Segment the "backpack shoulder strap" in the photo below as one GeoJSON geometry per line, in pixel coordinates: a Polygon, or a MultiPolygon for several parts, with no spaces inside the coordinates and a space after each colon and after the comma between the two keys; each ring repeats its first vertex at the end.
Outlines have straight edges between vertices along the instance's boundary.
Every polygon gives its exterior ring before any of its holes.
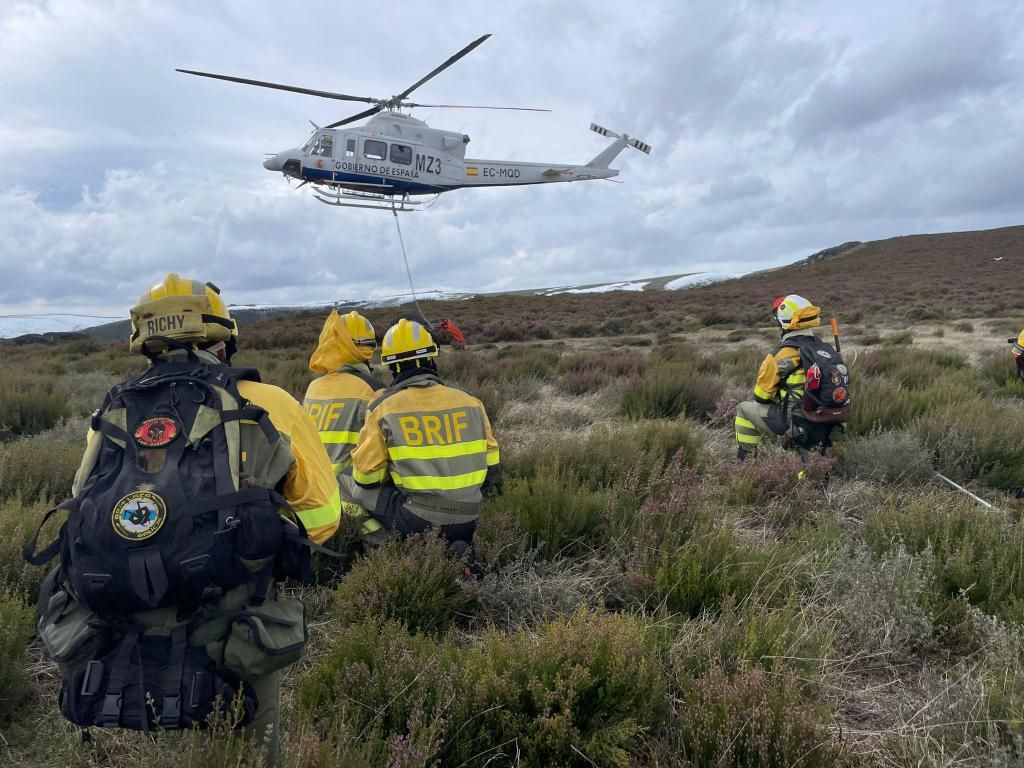
{"type": "Polygon", "coordinates": [[[379,392],[386,389],[385,385],[368,371],[363,371],[354,366],[350,368],[346,368],[344,372],[352,375],[361,380],[375,392],[379,392]]]}

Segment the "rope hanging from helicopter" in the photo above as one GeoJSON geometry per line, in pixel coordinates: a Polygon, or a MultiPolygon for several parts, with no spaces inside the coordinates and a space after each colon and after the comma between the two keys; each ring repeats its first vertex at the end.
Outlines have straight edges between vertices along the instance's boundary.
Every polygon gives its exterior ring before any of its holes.
{"type": "Polygon", "coordinates": [[[392,211],[397,233],[399,243],[408,281],[414,304],[420,317],[428,321],[429,325],[429,320],[423,312],[419,303],[405,246],[398,215],[398,209],[392,204],[392,211]]]}

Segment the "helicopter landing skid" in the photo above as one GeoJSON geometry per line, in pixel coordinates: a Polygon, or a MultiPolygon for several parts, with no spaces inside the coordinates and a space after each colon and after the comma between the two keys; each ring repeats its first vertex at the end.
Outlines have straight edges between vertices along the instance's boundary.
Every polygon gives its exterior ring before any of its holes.
{"type": "Polygon", "coordinates": [[[414,206],[422,205],[421,201],[411,200],[408,194],[400,196],[342,190],[333,190],[329,191],[317,189],[313,193],[313,197],[322,203],[333,206],[372,209],[396,212],[409,212],[417,210],[414,206]]]}

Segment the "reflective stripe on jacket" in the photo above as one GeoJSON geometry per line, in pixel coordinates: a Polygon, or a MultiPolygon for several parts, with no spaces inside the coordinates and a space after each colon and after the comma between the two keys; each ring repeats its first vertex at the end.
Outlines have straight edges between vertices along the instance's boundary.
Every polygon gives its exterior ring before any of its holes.
{"type": "MultiPolygon", "coordinates": [[[[754,390],[755,398],[761,402],[781,402],[787,390],[790,394],[790,403],[793,404],[803,397],[806,374],[801,366],[799,349],[794,346],[780,346],[776,352],[765,357],[759,369],[754,390]]],[[[809,328],[790,332],[783,336],[783,342],[796,336],[813,336],[813,332],[809,328]]]]}
{"type": "Polygon", "coordinates": [[[361,485],[370,487],[390,482],[407,493],[413,503],[418,498],[426,504],[435,501],[475,504],[482,500],[481,490],[490,471],[496,471],[499,464],[499,450],[483,405],[478,399],[461,390],[446,386],[434,374],[420,374],[389,390],[371,405],[357,447],[353,453],[353,479],[361,485]]]}
{"type": "Polygon", "coordinates": [[[336,475],[349,469],[351,465],[351,454],[356,445],[370,402],[375,399],[384,388],[383,384],[370,376],[364,365],[361,370],[351,365],[345,365],[338,371],[317,378],[310,384],[302,404],[315,424],[336,475]]]}

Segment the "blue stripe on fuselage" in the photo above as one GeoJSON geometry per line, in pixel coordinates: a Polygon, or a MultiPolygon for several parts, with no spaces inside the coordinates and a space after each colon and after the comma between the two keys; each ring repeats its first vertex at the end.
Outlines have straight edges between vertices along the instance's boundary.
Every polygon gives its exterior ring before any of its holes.
{"type": "Polygon", "coordinates": [[[396,178],[339,172],[321,169],[302,167],[302,179],[342,184],[365,185],[377,185],[386,184],[390,189],[381,189],[382,193],[386,194],[392,191],[400,193],[415,194],[436,194],[450,188],[437,185],[427,185],[396,178]]]}

